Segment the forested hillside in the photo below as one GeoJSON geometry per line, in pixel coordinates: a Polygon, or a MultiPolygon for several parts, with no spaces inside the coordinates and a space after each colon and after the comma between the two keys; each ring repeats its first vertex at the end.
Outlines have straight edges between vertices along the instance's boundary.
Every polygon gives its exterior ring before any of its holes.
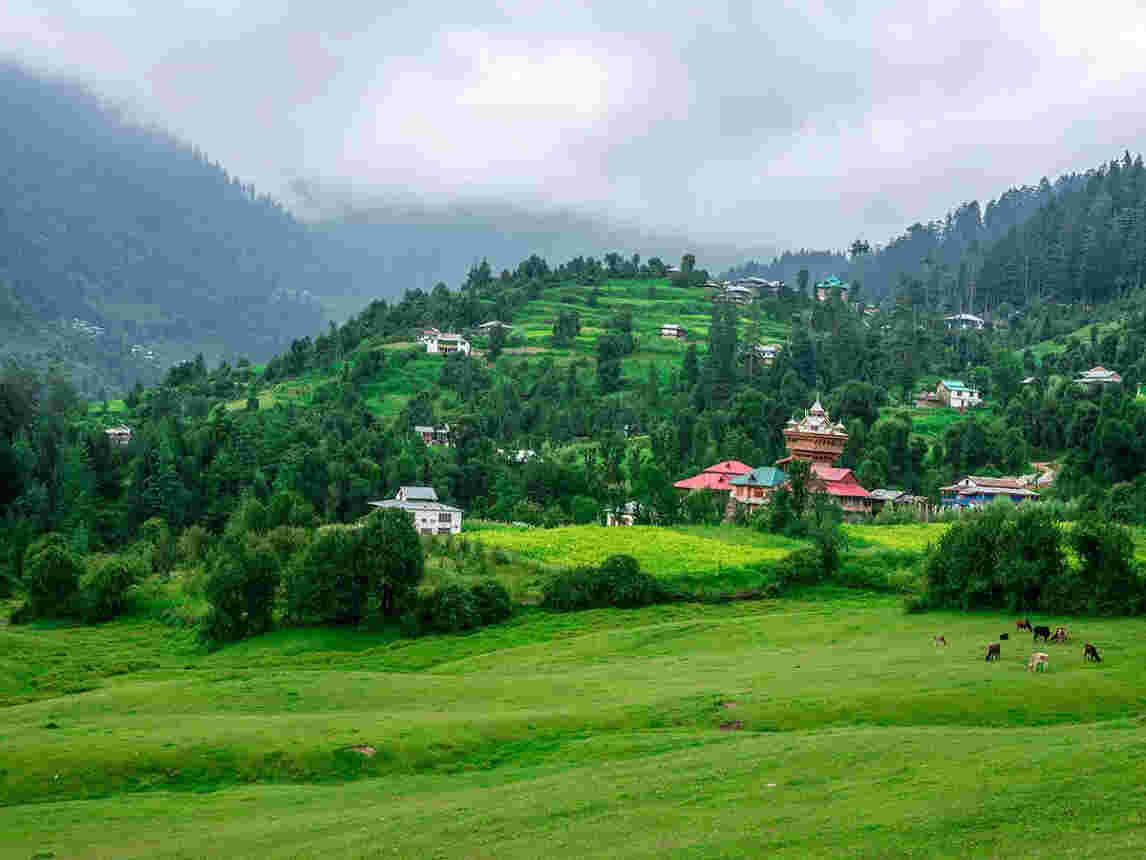
{"type": "MultiPolygon", "coordinates": [[[[1073,237],[1083,231],[1083,212],[1090,219],[1091,198],[1111,181],[1121,187],[1123,171],[1136,188],[1141,181],[1128,175],[1142,166],[1140,158],[1132,163],[1128,154],[1122,163],[1115,162],[1084,174],[1066,174],[1052,183],[1044,177],[1038,184],[1011,188],[982,207],[978,200],[965,203],[940,219],[915,223],[885,244],[859,243],[858,248],[836,251],[803,250],[785,253],[767,263],[752,261],[728,271],[728,276],[755,275],[795,283],[799,271],[806,268],[813,282],[833,274],[861,283],[861,297],[870,303],[890,299],[902,291],[904,282],[916,280],[925,287],[932,310],[989,312],[1005,300],[1019,304],[1032,297],[1054,298],[1058,290],[1047,291],[1051,284],[1032,283],[1020,278],[1016,285],[1014,263],[1001,264],[993,260],[997,251],[1030,221],[1042,222],[1049,218],[1055,234],[1062,272],[1077,271],[1080,248],[1073,237]],[[998,265],[1009,271],[1004,290],[998,265]]],[[[1095,221],[1091,249],[1106,228],[1095,221]]],[[[1120,210],[1132,193],[1128,191],[1118,196],[1120,210]]],[[[1030,251],[1025,251],[1021,272],[1025,275],[1030,251]]],[[[1072,297],[1064,292],[1063,301],[1072,297]]]]}
{"type": "Polygon", "coordinates": [[[80,409],[62,380],[7,373],[1,384],[0,469],[6,475],[0,513],[14,550],[46,529],[71,534],[81,547],[117,547],[155,516],[176,530],[198,525],[217,531],[248,498],[267,506],[277,521],[351,521],[403,483],[426,483],[473,516],[548,524],[594,521],[603,507],[635,499],[658,521],[708,522],[723,515],[697,496],[684,505],[671,483],[723,458],[768,465],[784,454],[782,426],[819,397],[851,436],[839,464],[854,468],[865,487],[889,486],[932,496],[961,474],[1026,473],[1032,460],[1056,460],[1063,466],[1054,492],[1123,519],[1137,519],[1146,507],[1146,410],[1134,392],[1146,375],[1146,296],[1139,290],[1118,301],[1119,320],[1100,329],[1081,307],[1045,306],[1042,317],[1008,328],[951,332],[938,314],[904,302],[873,320],[835,297],[823,304],[795,294],[762,298],[745,307],[713,302],[700,272],[659,278],[663,263],[610,255],[608,262],[580,257],[554,268],[535,256],[496,276],[485,264],[475,266],[459,290],[409,291],[399,302],[376,301],[343,325],[299,339],[265,366],[194,361],[177,365],[156,388],[132,391],[122,411],[107,411],[101,402],[80,409]],[[981,390],[987,406],[967,413],[911,409],[914,393],[934,386],[939,377],[963,378],[981,390]],[[475,350],[469,355],[431,355],[414,339],[427,326],[470,331],[475,350]],[[1103,361],[1122,373],[1123,384],[1100,392],[1072,384],[1078,372],[1103,361]],[[453,447],[427,447],[412,428],[449,423],[453,447]],[[124,420],[135,430],[129,447],[110,448],[102,429],[124,420]],[[1060,349],[1027,347],[1040,330],[1062,331],[1060,349]],[[659,326],[679,322],[691,330],[688,341],[660,337],[659,326]],[[770,340],[783,346],[770,366],[750,347],[770,340]],[[494,318],[513,324],[509,332],[480,333],[473,327],[494,318]]]}
{"type": "Polygon", "coordinates": [[[156,381],[171,363],[203,353],[215,360],[240,354],[264,359],[324,322],[324,301],[369,289],[372,295],[398,293],[404,286],[374,282],[363,260],[297,220],[270,197],[260,194],[199,152],[161,132],[136,125],[77,85],[41,78],[12,65],[0,64],[0,287],[0,353],[42,365],[63,364],[81,390],[93,397],[100,389],[127,389],[135,380],[156,381]]]}

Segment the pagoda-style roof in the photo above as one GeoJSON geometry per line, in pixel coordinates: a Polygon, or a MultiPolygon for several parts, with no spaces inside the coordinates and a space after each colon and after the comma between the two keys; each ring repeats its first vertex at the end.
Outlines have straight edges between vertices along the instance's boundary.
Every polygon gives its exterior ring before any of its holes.
{"type": "Polygon", "coordinates": [[[780,465],[790,459],[799,459],[830,466],[842,453],[847,441],[848,435],[842,423],[833,422],[818,398],[801,420],[791,419],[783,430],[786,445],[789,451],[790,457],[776,463],[780,465]]]}

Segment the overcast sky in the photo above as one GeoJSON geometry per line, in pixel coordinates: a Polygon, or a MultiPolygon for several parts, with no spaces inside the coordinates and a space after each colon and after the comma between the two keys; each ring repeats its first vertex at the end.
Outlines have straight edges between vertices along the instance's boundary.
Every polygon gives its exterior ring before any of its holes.
{"type": "Polygon", "coordinates": [[[429,2],[233,0],[10,0],[0,5],[0,52],[36,67],[76,76],[112,98],[126,101],[264,189],[283,195],[292,178],[316,179],[360,192],[441,201],[496,198],[614,215],[652,229],[684,229],[694,236],[790,246],[841,247],[859,235],[881,243],[913,221],[937,217],[967,199],[993,197],[1009,186],[1094,166],[1126,149],[1142,149],[1146,127],[1146,6],[1143,0],[1016,2],[704,2],[429,2]]]}

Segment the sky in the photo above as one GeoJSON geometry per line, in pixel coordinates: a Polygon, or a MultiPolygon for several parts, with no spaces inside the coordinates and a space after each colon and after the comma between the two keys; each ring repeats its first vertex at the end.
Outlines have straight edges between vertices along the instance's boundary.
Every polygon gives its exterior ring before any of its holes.
{"type": "Polygon", "coordinates": [[[287,199],[296,179],[366,198],[440,204],[497,199],[528,208],[566,209],[705,239],[781,247],[843,247],[859,236],[881,244],[913,222],[941,216],[966,200],[993,198],[1009,187],[1095,166],[1146,140],[1146,0],[910,2],[586,2],[326,0],[322,3],[275,0],[37,0],[0,3],[0,54],[80,81],[200,147],[244,179],[287,199]]]}

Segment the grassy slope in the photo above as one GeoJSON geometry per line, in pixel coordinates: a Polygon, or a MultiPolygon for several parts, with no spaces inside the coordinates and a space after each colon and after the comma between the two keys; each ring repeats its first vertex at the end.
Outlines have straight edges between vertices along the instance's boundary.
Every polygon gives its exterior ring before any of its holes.
{"type": "Polygon", "coordinates": [[[75,629],[0,628],[0,669],[9,703],[0,723],[0,855],[26,858],[41,850],[68,857],[307,856],[742,856],[767,853],[788,856],[1140,856],[1146,847],[1142,761],[1146,754],[1145,698],[1146,620],[1039,619],[1070,624],[1078,642],[1052,647],[1049,675],[1025,673],[1028,640],[1011,640],[999,665],[982,661],[982,645],[1014,624],[1008,617],[940,613],[905,617],[895,600],[853,595],[843,598],[550,615],[536,611],[475,635],[405,641],[342,631],[283,631],[209,655],[197,654],[184,635],[133,620],[75,629]],[[81,694],[49,695],[42,682],[63,665],[81,694]],[[1107,662],[1083,665],[1081,639],[1099,642],[1107,662]],[[346,748],[369,743],[378,753],[366,759],[346,748]],[[940,631],[953,646],[936,650],[929,640],[940,631]]]}
{"type": "MultiPolygon", "coordinates": [[[[614,280],[602,284],[596,308],[584,304],[592,289],[569,283],[550,287],[537,299],[529,302],[514,315],[514,335],[524,338],[523,345],[506,348],[506,355],[516,360],[527,356],[531,361],[549,355],[561,366],[582,358],[593,362],[597,337],[605,332],[609,318],[624,310],[632,311],[638,350],[623,361],[624,374],[636,383],[645,381],[649,363],[657,364],[664,376],[670,366],[678,367],[687,345],[679,340],[660,338],[659,331],[664,323],[681,323],[689,329],[693,342],[705,343],[711,310],[711,290],[670,287],[667,280],[614,280]],[[577,310],[583,330],[572,346],[559,348],[551,346],[553,324],[561,310],[577,310]],[[655,298],[649,298],[649,288],[655,289],[655,298]]],[[[422,353],[400,367],[390,362],[378,379],[366,384],[367,405],[382,417],[393,418],[416,392],[436,389],[442,358],[422,353]]],[[[265,407],[280,402],[310,403],[316,388],[332,380],[341,369],[340,365],[329,372],[312,372],[275,384],[260,394],[260,406],[265,407]]],[[[359,351],[385,349],[388,353],[422,349],[416,342],[384,343],[373,339],[359,347],[359,351]]],[[[787,340],[789,326],[765,318],[759,326],[763,340],[787,340]]],[[[229,408],[244,408],[246,399],[233,400],[229,408]]]]}

